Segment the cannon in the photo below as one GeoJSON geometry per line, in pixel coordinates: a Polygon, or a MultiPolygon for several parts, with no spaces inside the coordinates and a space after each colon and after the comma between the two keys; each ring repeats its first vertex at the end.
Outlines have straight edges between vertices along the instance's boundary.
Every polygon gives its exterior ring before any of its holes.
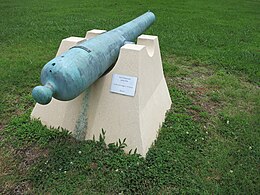
{"type": "Polygon", "coordinates": [[[33,98],[39,103],[45,105],[49,103],[53,97],[62,101],[66,101],[74,99],[105,73],[116,61],[119,55],[120,49],[124,44],[135,41],[135,39],[145,31],[155,20],[155,15],[149,11],[144,14],[125,24],[91,39],[84,41],[78,45],[71,48],[67,51],[56,57],[47,63],[43,68],[41,72],[41,82],[43,86],[37,86],[32,91],[33,98]]]}

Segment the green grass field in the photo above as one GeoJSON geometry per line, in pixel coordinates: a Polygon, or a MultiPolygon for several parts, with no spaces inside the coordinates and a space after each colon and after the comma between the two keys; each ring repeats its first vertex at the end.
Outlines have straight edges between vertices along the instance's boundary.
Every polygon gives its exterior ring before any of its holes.
{"type": "Polygon", "coordinates": [[[177,193],[200,194],[260,194],[260,186],[260,52],[260,2],[256,0],[247,1],[243,0],[215,1],[211,0],[145,1],[61,1],[46,1],[30,0],[26,1],[0,0],[0,133],[0,194],[173,194],[177,193]],[[159,36],[165,75],[173,103],[172,107],[160,132],[157,140],[149,151],[145,159],[136,154],[126,155],[119,148],[108,146],[102,140],[78,142],[64,131],[48,130],[37,121],[30,121],[29,116],[35,103],[31,96],[32,87],[39,85],[40,71],[44,64],[54,57],[62,39],[71,36],[84,36],[88,29],[112,29],[138,16],[148,10],[153,11],[157,17],[156,21],[146,33],[159,36]]]}

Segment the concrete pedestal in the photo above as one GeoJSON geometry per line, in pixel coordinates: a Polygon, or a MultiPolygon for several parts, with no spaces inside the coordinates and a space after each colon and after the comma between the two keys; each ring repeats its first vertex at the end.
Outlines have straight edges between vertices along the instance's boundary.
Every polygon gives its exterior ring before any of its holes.
{"type": "MultiPolygon", "coordinates": [[[[120,139],[126,138],[126,151],[137,149],[137,153],[145,156],[149,148],[156,138],[158,130],[165,118],[166,111],[170,109],[171,101],[163,73],[158,38],[155,36],[142,35],[138,37],[137,44],[126,44],[121,48],[119,57],[113,69],[104,76],[99,79],[87,90],[73,100],[65,102],[54,99],[47,105],[36,104],[31,115],[32,118],[40,119],[43,125],[56,128],[61,127],[70,131],[79,140],[92,139],[93,135],[98,138],[103,128],[106,132],[106,144],[116,142],[120,139]],[[136,91],[134,97],[119,94],[110,92],[113,73],[116,74],[137,77],[137,82],[136,91]]],[[[87,33],[85,38],[72,37],[62,40],[57,55],[80,43],[83,40],[91,38],[106,31],[92,30],[87,33]]]]}

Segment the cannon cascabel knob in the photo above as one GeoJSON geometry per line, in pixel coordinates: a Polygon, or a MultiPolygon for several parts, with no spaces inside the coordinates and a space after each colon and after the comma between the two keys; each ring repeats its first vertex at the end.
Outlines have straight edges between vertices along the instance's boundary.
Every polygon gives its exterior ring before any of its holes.
{"type": "Polygon", "coordinates": [[[54,92],[52,88],[47,85],[43,86],[37,86],[33,89],[32,94],[33,98],[39,103],[44,105],[48,104],[51,100],[54,92]]]}

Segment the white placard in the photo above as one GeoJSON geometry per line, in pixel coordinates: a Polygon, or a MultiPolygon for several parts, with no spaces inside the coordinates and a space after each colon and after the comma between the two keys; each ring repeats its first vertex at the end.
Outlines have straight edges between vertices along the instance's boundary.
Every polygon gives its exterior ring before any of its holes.
{"type": "Polygon", "coordinates": [[[121,94],[129,96],[134,96],[135,94],[137,82],[137,77],[128,76],[124,75],[117,74],[113,74],[111,86],[110,92],[121,94]]]}

